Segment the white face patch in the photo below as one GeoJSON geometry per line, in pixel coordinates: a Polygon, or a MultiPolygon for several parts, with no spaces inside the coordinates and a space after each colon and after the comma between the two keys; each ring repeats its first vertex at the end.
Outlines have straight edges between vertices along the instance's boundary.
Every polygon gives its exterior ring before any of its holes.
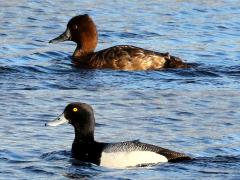
{"type": "Polygon", "coordinates": [[[129,152],[113,152],[107,153],[109,152],[103,152],[101,158],[100,166],[103,166],[111,168],[123,168],[132,167],[143,164],[153,164],[163,162],[168,162],[168,159],[164,156],[161,155],[154,152],[148,151],[133,151],[129,152]]]}

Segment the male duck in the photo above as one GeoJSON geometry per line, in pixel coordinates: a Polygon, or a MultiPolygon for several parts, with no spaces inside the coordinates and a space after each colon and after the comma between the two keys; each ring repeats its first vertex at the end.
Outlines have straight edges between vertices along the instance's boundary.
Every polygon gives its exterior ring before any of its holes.
{"type": "Polygon", "coordinates": [[[186,68],[190,66],[186,63],[184,63],[179,57],[172,56],[168,53],[160,53],[148,50],[143,49],[138,47],[127,45],[121,45],[115,46],[96,52],[94,52],[95,47],[96,48],[98,40],[98,35],[96,27],[92,19],[86,14],[73,17],[68,23],[67,27],[65,32],[56,38],[49,41],[49,43],[53,43],[65,41],[73,41],[77,43],[77,46],[73,54],[73,61],[75,65],[81,68],[108,68],[118,70],[149,70],[167,68],[186,68]]]}
{"type": "Polygon", "coordinates": [[[95,120],[93,110],[91,106],[87,104],[83,103],[72,103],[67,105],[63,113],[54,121],[44,124],[50,126],[56,126],[66,122],[74,126],[75,132],[75,138],[72,145],[72,156],[77,159],[82,161],[87,162],[93,163],[97,165],[114,168],[123,168],[130,167],[139,166],[164,162],[176,162],[186,160],[190,160],[191,158],[184,154],[176,152],[150,144],[142,143],[138,141],[130,141],[115,143],[109,143],[97,142],[94,140],[94,136],[95,120]]]}

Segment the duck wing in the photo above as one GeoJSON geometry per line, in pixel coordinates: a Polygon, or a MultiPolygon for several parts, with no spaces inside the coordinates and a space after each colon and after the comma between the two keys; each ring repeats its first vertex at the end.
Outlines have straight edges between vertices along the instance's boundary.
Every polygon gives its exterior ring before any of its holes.
{"type": "Polygon", "coordinates": [[[126,45],[120,45],[118,46],[114,46],[100,51],[92,54],[88,61],[89,67],[96,68],[106,68],[126,70],[149,70],[153,69],[172,68],[184,68],[188,67],[186,63],[184,63],[181,59],[174,56],[169,55],[169,53],[160,53],[148,50],[143,49],[138,47],[126,45]]]}
{"type": "Polygon", "coordinates": [[[163,156],[167,158],[169,162],[176,162],[186,160],[190,160],[191,158],[185,154],[177,152],[167,149],[153,145],[145,143],[140,142],[137,140],[135,141],[128,141],[126,142],[114,143],[106,145],[103,151],[107,153],[108,152],[124,152],[143,151],[147,151],[154,152],[163,156]]]}

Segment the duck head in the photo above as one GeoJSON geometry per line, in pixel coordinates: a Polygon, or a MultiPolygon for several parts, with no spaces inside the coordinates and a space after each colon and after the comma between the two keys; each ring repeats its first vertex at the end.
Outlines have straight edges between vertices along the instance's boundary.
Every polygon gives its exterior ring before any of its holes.
{"type": "Polygon", "coordinates": [[[77,103],[71,103],[66,106],[63,113],[60,115],[53,121],[45,124],[45,126],[56,126],[60,125],[64,123],[68,123],[72,125],[74,127],[75,131],[75,142],[84,141],[84,142],[93,141],[94,139],[94,135],[95,121],[94,114],[93,110],[91,106],[85,103],[75,102],[77,103]]]}
{"type": "Polygon", "coordinates": [[[93,52],[97,45],[98,37],[97,30],[95,25],[92,19],[86,14],[84,15],[79,15],[74,17],[68,22],[67,27],[64,33],[57,37],[49,41],[49,43],[56,43],[66,41],[73,41],[77,43],[77,47],[73,55],[73,57],[79,57],[86,54],[93,52]]]}

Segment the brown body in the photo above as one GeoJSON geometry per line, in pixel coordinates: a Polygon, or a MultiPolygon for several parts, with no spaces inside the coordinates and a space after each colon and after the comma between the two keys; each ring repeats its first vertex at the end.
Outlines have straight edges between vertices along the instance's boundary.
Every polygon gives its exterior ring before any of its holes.
{"type": "Polygon", "coordinates": [[[75,65],[81,68],[107,68],[119,70],[149,70],[167,68],[186,68],[190,66],[185,63],[179,58],[169,55],[169,53],[160,53],[148,50],[143,49],[138,47],[126,45],[122,45],[111,47],[94,53],[94,51],[97,45],[98,37],[97,30],[95,25],[91,18],[87,15],[82,15],[74,17],[70,20],[64,33],[58,37],[49,42],[57,42],[69,40],[73,41],[77,43],[77,47],[73,54],[73,61],[75,65]]]}
{"type": "Polygon", "coordinates": [[[184,63],[178,58],[171,56],[167,53],[159,53],[142,49],[137,47],[131,46],[122,45],[120,46],[116,46],[93,53],[78,57],[74,57],[73,61],[78,67],[83,68],[108,68],[118,70],[149,70],[165,68],[185,68],[189,66],[184,63]]]}

